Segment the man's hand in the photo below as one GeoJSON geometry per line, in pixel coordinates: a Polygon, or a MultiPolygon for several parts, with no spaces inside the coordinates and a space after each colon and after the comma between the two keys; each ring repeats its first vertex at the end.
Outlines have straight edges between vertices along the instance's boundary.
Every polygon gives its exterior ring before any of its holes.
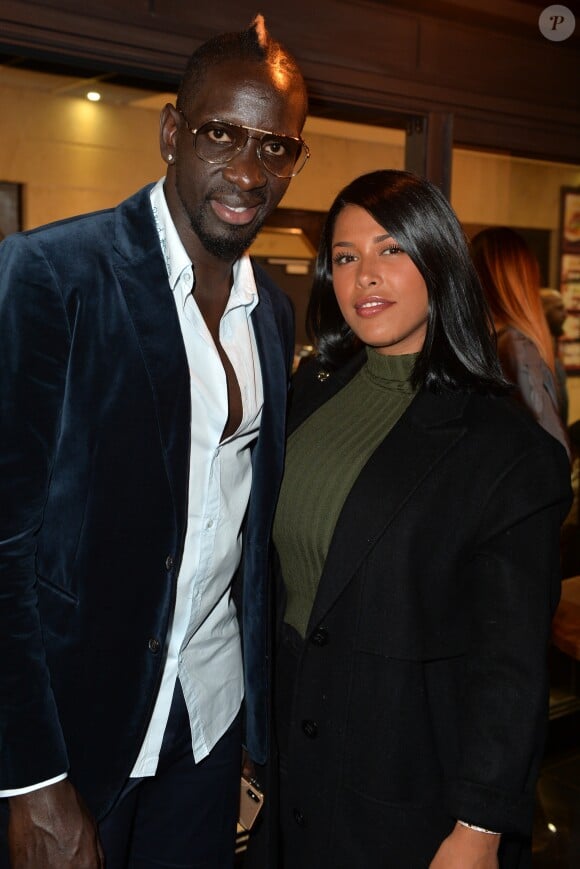
{"type": "Polygon", "coordinates": [[[11,864],[12,869],[93,869],[104,869],[105,863],[95,823],[70,781],[66,779],[29,793],[11,797],[8,836],[11,864]]]}
{"type": "Polygon", "coordinates": [[[251,779],[255,778],[255,768],[254,764],[246,750],[247,749],[243,749],[242,754],[242,773],[247,779],[251,779]]]}
{"type": "Polygon", "coordinates": [[[498,869],[499,864],[497,854],[501,836],[476,831],[457,823],[453,831],[442,843],[428,869],[498,869]]]}

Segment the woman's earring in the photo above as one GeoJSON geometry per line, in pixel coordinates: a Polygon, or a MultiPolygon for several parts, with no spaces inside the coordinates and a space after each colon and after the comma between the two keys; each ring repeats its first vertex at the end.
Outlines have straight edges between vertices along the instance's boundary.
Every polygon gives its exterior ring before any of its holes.
{"type": "Polygon", "coordinates": [[[172,162],[173,160],[173,156],[172,154],[168,154],[167,158],[168,162],[172,162]]]}

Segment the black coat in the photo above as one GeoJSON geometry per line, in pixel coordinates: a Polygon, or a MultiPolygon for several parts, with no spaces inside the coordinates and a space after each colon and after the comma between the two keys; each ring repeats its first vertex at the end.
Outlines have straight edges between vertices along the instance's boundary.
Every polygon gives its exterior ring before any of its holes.
{"type": "MultiPolygon", "coordinates": [[[[290,721],[288,802],[280,822],[286,833],[286,869],[425,869],[458,818],[504,833],[504,849],[512,837],[530,837],[535,783],[543,751],[548,707],[546,656],[551,616],[560,592],[559,527],[570,501],[569,464],[563,447],[507,398],[463,393],[442,396],[421,391],[361,472],[340,514],[322,575],[300,658],[290,721]]],[[[360,364],[360,360],[321,382],[316,364],[306,365],[297,378],[292,405],[291,430],[345,384],[360,364]]],[[[271,869],[281,865],[271,852],[256,864],[271,869]]],[[[264,817],[262,834],[271,833],[277,822],[264,817]]],[[[502,862],[503,866],[522,865],[515,856],[502,862]]]]}

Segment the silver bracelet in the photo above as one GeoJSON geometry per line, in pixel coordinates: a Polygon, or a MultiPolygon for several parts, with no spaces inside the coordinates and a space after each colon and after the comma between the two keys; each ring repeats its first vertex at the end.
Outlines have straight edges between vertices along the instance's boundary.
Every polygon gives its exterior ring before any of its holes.
{"type": "Polygon", "coordinates": [[[495,835],[497,836],[502,834],[485,828],[484,828],[458,819],[458,823],[465,827],[475,831],[491,835],[495,835]]]}

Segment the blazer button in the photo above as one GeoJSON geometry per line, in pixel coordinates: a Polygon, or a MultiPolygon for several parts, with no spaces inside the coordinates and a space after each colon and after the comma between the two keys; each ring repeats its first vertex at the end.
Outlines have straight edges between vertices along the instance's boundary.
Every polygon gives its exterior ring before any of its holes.
{"type": "Polygon", "coordinates": [[[169,571],[173,568],[174,564],[174,560],[172,556],[168,555],[165,561],[165,566],[167,571],[169,571]]]}
{"type": "Polygon", "coordinates": [[[150,652],[157,655],[160,650],[161,645],[159,641],[155,638],[150,638],[148,642],[148,647],[150,652]]]}
{"type": "Polygon", "coordinates": [[[303,812],[296,808],[293,811],[293,816],[296,824],[301,827],[305,825],[305,818],[303,812]]]}
{"type": "Polygon", "coordinates": [[[320,647],[324,646],[328,643],[329,637],[327,628],[319,625],[314,632],[311,637],[311,642],[316,646],[320,647]]]}
{"type": "Polygon", "coordinates": [[[316,738],[318,734],[318,726],[316,722],[311,720],[304,720],[302,723],[302,730],[306,736],[312,739],[316,738]]]}

